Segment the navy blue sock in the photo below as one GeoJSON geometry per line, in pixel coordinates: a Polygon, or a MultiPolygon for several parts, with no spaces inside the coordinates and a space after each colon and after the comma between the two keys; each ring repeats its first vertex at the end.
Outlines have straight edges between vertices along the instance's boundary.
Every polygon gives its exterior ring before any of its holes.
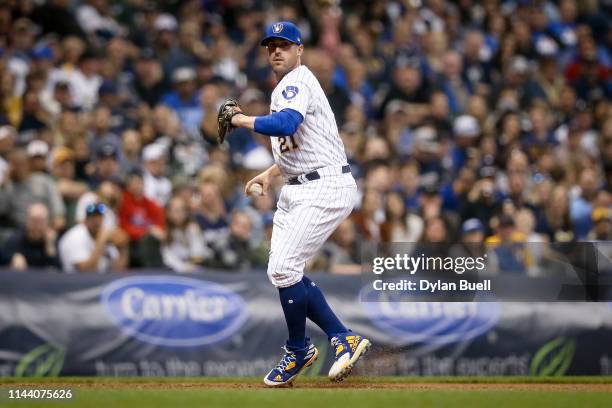
{"type": "Polygon", "coordinates": [[[336,335],[341,333],[345,333],[348,331],[329,306],[322,292],[317,285],[308,278],[309,277],[304,276],[302,281],[308,292],[308,300],[307,317],[323,330],[330,339],[336,335]]]}
{"type": "Polygon", "coordinates": [[[306,327],[306,321],[308,302],[308,293],[302,282],[298,283],[288,287],[283,288],[279,288],[279,293],[280,299],[288,329],[289,335],[288,346],[295,349],[304,348],[306,345],[305,331],[306,327]]]}

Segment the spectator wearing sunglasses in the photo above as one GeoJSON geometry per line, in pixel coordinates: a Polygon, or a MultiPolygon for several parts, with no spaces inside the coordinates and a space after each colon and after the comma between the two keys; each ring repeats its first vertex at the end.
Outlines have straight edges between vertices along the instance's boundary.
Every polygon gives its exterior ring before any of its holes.
{"type": "Polygon", "coordinates": [[[76,222],[82,222],[86,217],[86,208],[93,203],[103,203],[106,207],[104,215],[103,227],[113,229],[118,227],[118,209],[121,199],[121,186],[113,180],[108,180],[101,183],[96,191],[89,191],[80,196],[75,209],[75,218],[76,222]]]}
{"type": "Polygon", "coordinates": [[[106,211],[106,205],[101,203],[93,203],[86,207],[86,216],[84,221],[75,225],[64,234],[59,243],[59,254],[64,272],[106,272],[110,270],[121,270],[127,267],[129,256],[127,236],[119,230],[108,229],[103,227],[103,218],[106,211]]]}

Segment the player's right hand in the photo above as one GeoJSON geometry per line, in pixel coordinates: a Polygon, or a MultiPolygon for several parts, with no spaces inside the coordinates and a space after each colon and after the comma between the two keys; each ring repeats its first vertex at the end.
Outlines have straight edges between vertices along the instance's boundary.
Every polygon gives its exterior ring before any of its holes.
{"type": "Polygon", "coordinates": [[[258,183],[262,185],[263,189],[263,195],[267,194],[269,190],[271,181],[271,176],[268,171],[264,171],[252,179],[247,182],[244,189],[245,195],[249,195],[249,189],[252,184],[258,183]]]}

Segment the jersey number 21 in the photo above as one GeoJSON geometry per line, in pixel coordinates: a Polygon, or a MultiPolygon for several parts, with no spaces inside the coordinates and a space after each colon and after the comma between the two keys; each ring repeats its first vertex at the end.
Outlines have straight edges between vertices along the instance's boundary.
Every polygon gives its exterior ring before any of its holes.
{"type": "Polygon", "coordinates": [[[291,136],[287,136],[279,137],[280,153],[284,153],[288,151],[293,150],[298,148],[298,146],[293,135],[289,135],[291,136]]]}

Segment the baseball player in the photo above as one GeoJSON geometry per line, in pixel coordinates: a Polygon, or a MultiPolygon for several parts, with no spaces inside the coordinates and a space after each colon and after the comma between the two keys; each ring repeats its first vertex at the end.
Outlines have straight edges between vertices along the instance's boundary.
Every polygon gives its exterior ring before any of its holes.
{"type": "Polygon", "coordinates": [[[310,70],[300,62],[304,50],[299,29],[292,22],[276,22],[268,27],[261,45],[267,47],[269,61],[278,81],[271,98],[271,114],[264,116],[252,117],[243,114],[234,100],[221,107],[219,114],[220,142],[233,127],[242,127],[270,136],[275,164],[248,182],[244,190],[248,193],[254,184],[262,185],[264,195],[268,190],[273,178],[282,176],[285,182],[280,195],[274,219],[267,275],[278,290],[289,334],[282,359],[264,378],[265,385],[273,386],[290,385],[297,376],[317,359],[319,352],[305,335],[306,317],[318,325],[327,335],[335,351],[335,361],[330,370],[329,377],[332,381],[341,381],[349,374],[357,361],[372,346],[369,340],[347,329],[336,316],[327,303],[322,292],[315,283],[303,274],[305,264],[320,248],[336,228],[352,211],[357,188],[349,167],[344,149],[330,105],[318,81],[310,70]]]}

